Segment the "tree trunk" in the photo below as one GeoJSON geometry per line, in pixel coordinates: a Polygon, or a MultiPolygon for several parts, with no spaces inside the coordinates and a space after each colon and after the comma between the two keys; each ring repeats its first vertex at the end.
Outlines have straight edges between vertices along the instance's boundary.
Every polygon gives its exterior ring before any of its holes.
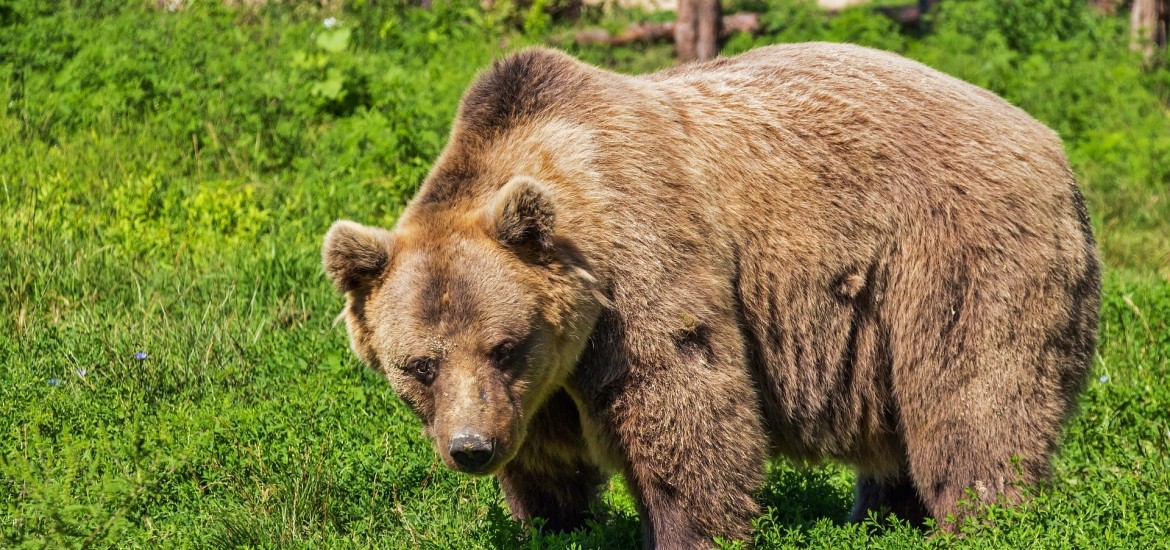
{"type": "Polygon", "coordinates": [[[677,7],[677,18],[674,33],[676,52],[676,57],[679,62],[688,62],[697,59],[696,43],[697,35],[697,13],[699,0],[678,0],[677,7]]]}
{"type": "Polygon", "coordinates": [[[720,18],[720,5],[718,0],[678,0],[677,19],[674,29],[677,60],[683,63],[698,60],[714,59],[718,52],[718,45],[720,18]]]}
{"type": "Polygon", "coordinates": [[[1134,0],[1131,10],[1131,41],[1130,46],[1132,51],[1141,51],[1147,60],[1153,56],[1155,48],[1163,48],[1167,46],[1168,32],[1168,26],[1170,26],[1170,0],[1134,0]]]}
{"type": "Polygon", "coordinates": [[[721,6],[719,0],[699,0],[697,43],[696,49],[699,60],[707,60],[715,58],[719,52],[718,41],[720,32],[721,12],[721,6]]]}

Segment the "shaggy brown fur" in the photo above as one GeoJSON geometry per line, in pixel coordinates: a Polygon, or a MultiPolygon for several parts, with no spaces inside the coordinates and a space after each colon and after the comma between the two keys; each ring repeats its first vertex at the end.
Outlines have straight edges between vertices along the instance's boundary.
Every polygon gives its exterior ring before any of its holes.
{"type": "Polygon", "coordinates": [[[325,269],[348,298],[346,318],[354,351],[386,376],[418,414],[448,466],[498,476],[516,518],[543,516],[559,529],[580,525],[607,472],[623,471],[640,508],[647,547],[708,547],[714,537],[749,539],[767,456],[781,455],[800,460],[836,459],[855,465],[860,476],[854,519],[884,508],[914,519],[963,513],[959,502],[970,488],[980,501],[1019,500],[1021,487],[1042,480],[1091,363],[1099,304],[1099,268],[1088,216],[1056,134],[993,94],[892,54],[847,45],[803,44],[758,49],[739,56],[638,77],[608,73],[551,50],[526,50],[493,65],[467,91],[445,152],[392,232],[339,221],[324,240],[325,269]]]}

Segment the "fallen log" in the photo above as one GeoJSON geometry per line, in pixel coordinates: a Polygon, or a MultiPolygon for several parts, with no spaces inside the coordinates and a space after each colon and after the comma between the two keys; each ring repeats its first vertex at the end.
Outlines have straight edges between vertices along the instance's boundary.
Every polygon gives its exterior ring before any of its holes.
{"type": "MultiPolygon", "coordinates": [[[[616,34],[612,34],[604,29],[586,29],[578,32],[573,39],[579,44],[599,44],[617,46],[638,42],[668,41],[674,39],[675,21],[658,23],[638,23],[632,24],[616,34]]],[[[756,13],[739,13],[721,17],[720,38],[726,38],[738,32],[757,33],[760,29],[760,15],[756,13]]]]}

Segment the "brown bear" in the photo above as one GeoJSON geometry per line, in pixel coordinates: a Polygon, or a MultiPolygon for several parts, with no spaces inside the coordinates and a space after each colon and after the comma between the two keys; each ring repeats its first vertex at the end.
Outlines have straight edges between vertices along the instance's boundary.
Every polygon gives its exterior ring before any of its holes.
{"type": "Polygon", "coordinates": [[[1099,264],[1085,206],[1056,133],[991,93],[896,55],[850,45],[816,43],[776,46],[643,76],[619,76],[548,49],[526,49],[491,65],[466,91],[445,150],[392,231],[338,221],[324,239],[325,272],[348,298],[344,315],[354,352],[386,377],[422,421],[444,463],[462,472],[497,475],[514,518],[544,517],[551,528],[579,527],[609,472],[623,473],[640,512],[646,547],[709,548],[715,537],[748,540],[768,457],[782,455],[802,462],[830,458],[855,466],[858,477],[854,519],[885,509],[912,520],[958,516],[982,503],[1018,501],[1023,488],[1046,478],[1061,431],[1091,368],[1099,306],[1099,264]]]}

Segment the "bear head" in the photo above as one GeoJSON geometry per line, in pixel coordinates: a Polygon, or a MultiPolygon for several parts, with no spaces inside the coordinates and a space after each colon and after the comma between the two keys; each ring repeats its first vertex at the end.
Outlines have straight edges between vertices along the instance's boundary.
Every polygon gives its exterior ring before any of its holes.
{"type": "Polygon", "coordinates": [[[454,205],[415,201],[391,231],[338,220],[323,240],[323,261],[326,273],[347,299],[344,315],[353,351],[370,367],[383,374],[423,423],[440,457],[451,468],[474,474],[492,474],[514,457],[525,440],[527,423],[553,391],[560,387],[575,365],[602,310],[605,298],[597,289],[597,280],[572,242],[557,232],[556,200],[551,188],[529,177],[516,176],[483,200],[454,205]]]}

